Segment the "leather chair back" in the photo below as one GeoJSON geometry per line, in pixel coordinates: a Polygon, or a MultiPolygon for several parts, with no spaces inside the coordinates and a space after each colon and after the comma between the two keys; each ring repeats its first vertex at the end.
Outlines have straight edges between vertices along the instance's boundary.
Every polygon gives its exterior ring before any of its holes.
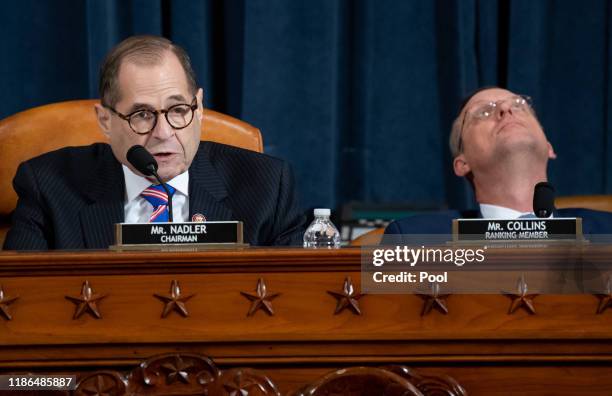
{"type": "Polygon", "coordinates": [[[583,208],[603,211],[612,212],[612,195],[578,195],[576,196],[569,196],[557,197],[555,200],[555,205],[557,209],[568,208],[583,208]]]}

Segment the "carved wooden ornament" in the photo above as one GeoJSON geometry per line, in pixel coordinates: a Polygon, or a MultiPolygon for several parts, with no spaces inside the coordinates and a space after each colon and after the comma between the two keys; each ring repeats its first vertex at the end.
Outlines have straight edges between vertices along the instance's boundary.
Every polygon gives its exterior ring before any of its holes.
{"type": "Polygon", "coordinates": [[[171,311],[175,311],[184,317],[188,317],[189,315],[187,308],[185,303],[190,299],[196,295],[192,294],[187,296],[181,296],[181,290],[179,284],[177,280],[172,280],[170,288],[170,295],[166,295],[154,294],[154,298],[155,297],[164,302],[164,307],[161,316],[162,318],[166,318],[171,311]]]}
{"type": "Polygon", "coordinates": [[[0,284],[0,316],[4,317],[7,320],[12,320],[12,317],[9,312],[8,307],[11,304],[15,302],[18,298],[19,297],[6,297],[2,286],[0,284]]]}
{"type": "Polygon", "coordinates": [[[446,300],[451,294],[440,294],[440,285],[437,283],[431,283],[431,294],[416,294],[420,297],[424,299],[423,308],[421,312],[421,316],[424,316],[430,313],[434,308],[443,314],[448,314],[448,309],[446,300]]]}
{"type": "Polygon", "coordinates": [[[361,315],[361,312],[358,300],[365,295],[364,294],[356,293],[354,289],[354,286],[350,277],[346,277],[344,281],[342,289],[342,292],[339,293],[335,291],[328,291],[329,294],[336,298],[337,302],[334,314],[336,315],[342,312],[344,309],[349,308],[353,314],[361,315]]]}
{"type": "Polygon", "coordinates": [[[100,371],[84,377],[79,381],[75,392],[75,396],[87,395],[88,396],[120,396],[125,394],[126,388],[125,380],[121,374],[113,371],[100,371]]]}
{"type": "Polygon", "coordinates": [[[87,279],[82,285],[81,294],[79,297],[66,296],[64,297],[74,303],[76,307],[73,317],[73,319],[79,319],[84,313],[88,313],[97,319],[102,318],[97,303],[109,295],[103,295],[95,294],[87,279]]]}
{"type": "MultiPolygon", "coordinates": [[[[220,371],[211,359],[201,355],[190,353],[156,355],[127,373],[107,370],[91,373],[81,378],[74,393],[75,396],[91,395],[102,396],[154,395],[209,396],[219,395],[230,396],[280,396],[280,392],[265,372],[248,368],[230,368],[220,371]]],[[[394,365],[379,368],[371,367],[351,367],[333,371],[306,385],[291,395],[298,396],[362,395],[375,396],[401,395],[406,396],[466,396],[468,392],[453,378],[443,375],[424,375],[407,367],[394,365]]]]}
{"type": "Polygon", "coordinates": [[[264,311],[269,315],[274,315],[274,312],[272,304],[272,300],[280,295],[280,293],[267,293],[267,287],[263,278],[259,278],[257,284],[256,289],[256,293],[254,294],[249,293],[241,291],[240,293],[249,300],[251,301],[251,305],[249,310],[246,316],[251,316],[255,314],[260,309],[264,311]]]}
{"type": "MultiPolygon", "coordinates": [[[[597,310],[597,314],[602,314],[608,308],[612,306],[612,279],[609,275],[606,285],[606,289],[603,293],[595,294],[599,298],[599,302],[597,310]]],[[[0,291],[1,293],[1,288],[0,291]]]]}
{"type": "Polygon", "coordinates": [[[518,281],[517,288],[519,293],[515,294],[506,292],[503,292],[504,294],[512,299],[508,314],[512,314],[521,307],[524,307],[526,311],[530,314],[536,314],[536,310],[533,301],[534,298],[538,296],[538,294],[528,294],[528,287],[523,275],[522,274],[518,281]]]}

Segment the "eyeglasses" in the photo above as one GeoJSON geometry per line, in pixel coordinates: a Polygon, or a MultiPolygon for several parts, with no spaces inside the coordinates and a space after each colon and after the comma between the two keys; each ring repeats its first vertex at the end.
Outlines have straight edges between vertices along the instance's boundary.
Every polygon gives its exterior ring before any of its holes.
{"type": "Polygon", "coordinates": [[[166,109],[156,110],[147,110],[149,109],[138,110],[126,115],[120,113],[111,107],[108,107],[111,111],[124,120],[127,121],[130,127],[136,134],[145,135],[151,132],[155,127],[157,123],[159,114],[164,114],[167,121],[170,126],[175,129],[183,129],[190,125],[194,116],[194,112],[198,106],[195,96],[190,104],[178,104],[170,106],[166,109]]]}
{"type": "Polygon", "coordinates": [[[510,110],[520,112],[532,111],[532,100],[529,96],[523,95],[516,95],[511,97],[494,102],[490,102],[479,107],[464,116],[458,139],[458,152],[461,153],[463,148],[462,137],[464,128],[468,118],[478,121],[482,121],[491,118],[501,107],[499,105],[510,102],[510,110]]]}

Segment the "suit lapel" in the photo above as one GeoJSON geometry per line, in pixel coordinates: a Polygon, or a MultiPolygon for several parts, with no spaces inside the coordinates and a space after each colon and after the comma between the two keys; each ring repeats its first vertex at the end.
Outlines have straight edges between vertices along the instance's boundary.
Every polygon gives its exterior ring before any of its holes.
{"type": "Polygon", "coordinates": [[[205,216],[207,221],[224,221],[233,219],[232,210],[226,205],[225,200],[227,196],[227,190],[222,178],[211,162],[210,153],[210,146],[205,142],[201,142],[200,147],[189,170],[189,220],[190,222],[194,214],[201,214],[205,216]]]}
{"type": "Polygon", "coordinates": [[[469,209],[471,210],[466,210],[459,212],[461,213],[460,218],[472,219],[483,218],[482,214],[479,210],[473,209],[469,209]]]}
{"type": "Polygon", "coordinates": [[[84,192],[89,202],[80,212],[80,220],[86,248],[105,248],[115,242],[114,224],[123,222],[124,218],[125,182],[121,165],[114,157],[109,148],[101,152],[97,168],[84,183],[85,187],[84,192]]]}
{"type": "MultiPolygon", "coordinates": [[[[105,248],[115,242],[114,224],[124,222],[125,181],[121,165],[115,158],[109,146],[105,146],[101,151],[97,169],[83,180],[83,193],[88,201],[80,213],[80,220],[86,248],[105,248]]],[[[216,221],[233,220],[232,210],[226,206],[227,189],[223,180],[211,162],[209,156],[209,146],[203,141],[189,170],[189,222],[194,214],[202,214],[210,221],[216,221]]]]}

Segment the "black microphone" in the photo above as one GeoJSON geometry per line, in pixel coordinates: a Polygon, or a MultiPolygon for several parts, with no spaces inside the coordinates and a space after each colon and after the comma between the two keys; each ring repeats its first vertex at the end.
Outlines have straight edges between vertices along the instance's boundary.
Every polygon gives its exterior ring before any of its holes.
{"type": "Polygon", "coordinates": [[[161,185],[167,194],[168,198],[168,202],[169,222],[173,222],[173,216],[172,197],[167,186],[160,178],[157,172],[158,166],[157,162],[153,156],[141,145],[133,145],[127,152],[126,157],[129,163],[137,170],[145,176],[154,176],[161,185]]]}
{"type": "Polygon", "coordinates": [[[555,190],[551,183],[545,182],[540,182],[536,184],[534,190],[533,205],[533,209],[536,216],[540,218],[545,218],[549,217],[555,209],[554,204],[555,194],[555,190]]]}

